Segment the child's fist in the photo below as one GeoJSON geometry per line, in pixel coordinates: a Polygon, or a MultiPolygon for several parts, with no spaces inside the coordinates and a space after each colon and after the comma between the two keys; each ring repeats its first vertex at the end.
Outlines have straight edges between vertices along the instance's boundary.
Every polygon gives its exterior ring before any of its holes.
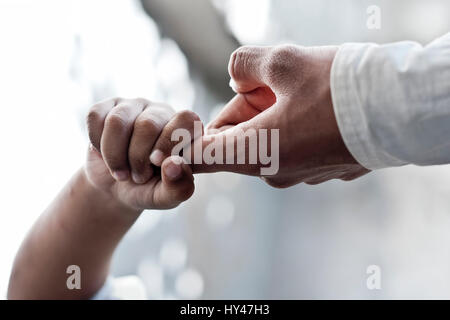
{"type": "Polygon", "coordinates": [[[172,131],[178,128],[183,128],[193,132],[194,122],[200,120],[195,113],[188,111],[175,113],[172,108],[164,104],[154,103],[144,99],[127,99],[115,98],[93,105],[87,117],[87,124],[91,145],[89,149],[86,170],[88,179],[97,188],[108,193],[125,205],[137,210],[150,209],[162,209],[171,208],[176,206],[190,197],[194,190],[193,176],[190,166],[186,164],[180,156],[171,156],[171,147],[178,143],[171,141],[172,131]]]}

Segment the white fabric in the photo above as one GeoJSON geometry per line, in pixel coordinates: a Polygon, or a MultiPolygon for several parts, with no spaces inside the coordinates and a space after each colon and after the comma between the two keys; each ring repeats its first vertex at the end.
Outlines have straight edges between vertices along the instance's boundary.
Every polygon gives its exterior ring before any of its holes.
{"type": "Polygon", "coordinates": [[[408,164],[425,165],[450,164],[450,32],[424,47],[414,42],[404,42],[382,45],[368,43],[360,44],[352,43],[341,46],[334,60],[331,73],[331,88],[335,113],[343,139],[349,150],[359,163],[369,169],[375,169],[408,164]]]}

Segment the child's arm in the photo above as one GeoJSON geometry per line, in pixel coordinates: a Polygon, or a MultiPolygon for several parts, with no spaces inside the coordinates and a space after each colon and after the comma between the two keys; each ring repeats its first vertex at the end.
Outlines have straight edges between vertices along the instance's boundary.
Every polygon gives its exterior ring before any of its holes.
{"type": "Polygon", "coordinates": [[[191,131],[197,118],[194,113],[184,112],[175,114],[169,107],[140,99],[133,100],[113,99],[94,105],[88,117],[89,134],[91,142],[85,166],[77,172],[35,224],[20,248],[13,267],[8,292],[8,299],[66,299],[89,298],[102,286],[108,274],[111,257],[118,243],[144,209],[165,209],[174,207],[190,197],[194,189],[192,172],[189,166],[181,161],[180,157],[170,155],[170,146],[177,143],[170,141],[171,133],[175,128],[185,128],[191,131]],[[69,265],[78,265],[81,270],[81,290],[68,290],[66,283],[69,276],[66,272],[69,265]],[[161,167],[161,174],[150,163],[149,156],[153,150],[163,150],[152,155],[152,163],[161,167]]]}

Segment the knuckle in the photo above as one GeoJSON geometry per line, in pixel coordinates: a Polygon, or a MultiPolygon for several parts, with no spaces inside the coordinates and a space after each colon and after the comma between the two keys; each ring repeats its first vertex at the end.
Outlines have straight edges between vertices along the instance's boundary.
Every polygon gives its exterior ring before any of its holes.
{"type": "Polygon", "coordinates": [[[93,107],[92,107],[90,111],[88,113],[86,117],[86,123],[89,131],[91,131],[97,125],[98,125],[101,120],[101,115],[97,109],[93,107]]]}
{"type": "Polygon", "coordinates": [[[280,45],[272,48],[268,56],[268,60],[272,62],[284,61],[288,61],[293,59],[296,56],[297,52],[297,47],[293,45],[280,45]]]}
{"type": "Polygon", "coordinates": [[[87,115],[86,118],[86,123],[88,134],[89,139],[92,144],[96,149],[100,149],[100,144],[99,142],[101,134],[101,130],[103,125],[103,120],[101,117],[101,115],[97,110],[91,109],[87,115]]]}
{"type": "Polygon", "coordinates": [[[140,119],[136,120],[135,125],[135,129],[138,133],[150,135],[157,134],[161,129],[161,125],[154,119],[150,117],[140,119]]]}
{"type": "Polygon", "coordinates": [[[175,115],[178,121],[184,122],[187,123],[192,123],[196,121],[200,121],[200,119],[198,115],[192,111],[188,110],[182,110],[175,115]]]}
{"type": "Polygon", "coordinates": [[[129,117],[129,113],[125,107],[117,107],[112,110],[107,116],[105,121],[105,125],[110,126],[113,128],[118,129],[124,128],[127,124],[127,121],[129,117]]]}
{"type": "Polygon", "coordinates": [[[265,68],[269,81],[278,81],[288,76],[292,75],[297,67],[296,57],[298,56],[298,47],[291,45],[280,45],[282,46],[277,46],[271,49],[266,59],[265,68]]]}
{"type": "Polygon", "coordinates": [[[119,103],[119,102],[124,100],[125,98],[121,96],[114,96],[116,97],[109,98],[105,100],[103,100],[107,103],[112,102],[110,103],[115,104],[119,103]]]}
{"type": "Polygon", "coordinates": [[[108,115],[105,121],[105,126],[111,127],[112,128],[116,130],[120,130],[126,126],[126,120],[120,114],[114,113],[109,115],[108,115]]]}
{"type": "Polygon", "coordinates": [[[151,101],[142,97],[138,97],[132,100],[137,104],[142,105],[148,105],[152,103],[151,101]]]}
{"type": "Polygon", "coordinates": [[[110,104],[114,106],[115,105],[119,103],[125,99],[122,97],[115,96],[117,97],[114,97],[104,100],[103,103],[108,104],[110,104]]]}
{"type": "Polygon", "coordinates": [[[166,103],[160,102],[152,102],[148,104],[151,108],[157,108],[164,112],[165,113],[171,116],[175,114],[176,113],[173,107],[170,105],[166,103]]]}

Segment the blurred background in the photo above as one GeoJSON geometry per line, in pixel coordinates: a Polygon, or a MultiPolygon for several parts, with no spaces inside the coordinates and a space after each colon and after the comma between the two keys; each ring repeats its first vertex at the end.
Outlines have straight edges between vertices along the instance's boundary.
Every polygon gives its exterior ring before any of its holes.
{"type": "MultiPolygon", "coordinates": [[[[90,0],[0,0],[0,94],[1,122],[0,126],[2,179],[0,185],[0,294],[5,297],[9,274],[14,256],[28,229],[70,177],[83,164],[87,143],[84,116],[93,102],[113,96],[142,97],[171,104],[178,110],[189,108],[197,112],[206,124],[233,94],[228,85],[227,63],[231,52],[242,44],[273,45],[283,43],[306,45],[322,45],[364,41],[381,43],[409,39],[425,44],[450,30],[450,2],[443,0],[283,0],[190,0],[90,0]],[[369,5],[378,5],[381,10],[381,30],[369,30],[366,25],[369,5]]],[[[450,298],[450,166],[421,168],[408,166],[375,172],[354,182],[333,181],[319,186],[299,185],[286,190],[272,189],[256,178],[223,173],[197,176],[194,197],[175,210],[145,212],[127,235],[115,254],[112,271],[114,277],[135,276],[141,278],[149,299],[269,299],[338,298],[345,299],[450,298]],[[366,268],[374,264],[381,267],[381,290],[368,290],[366,268]]]]}

